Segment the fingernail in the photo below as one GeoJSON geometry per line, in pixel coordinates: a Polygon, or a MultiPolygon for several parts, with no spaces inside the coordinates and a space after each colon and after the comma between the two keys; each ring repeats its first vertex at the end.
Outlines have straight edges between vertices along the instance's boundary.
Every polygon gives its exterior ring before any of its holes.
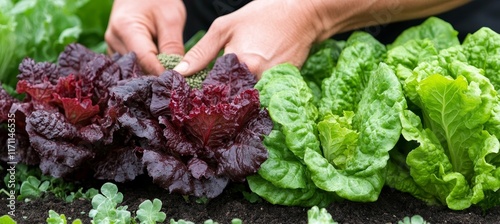
{"type": "Polygon", "coordinates": [[[175,66],[173,70],[174,70],[182,74],[185,74],[187,71],[189,67],[189,65],[186,61],[182,61],[177,65],[175,66]]]}

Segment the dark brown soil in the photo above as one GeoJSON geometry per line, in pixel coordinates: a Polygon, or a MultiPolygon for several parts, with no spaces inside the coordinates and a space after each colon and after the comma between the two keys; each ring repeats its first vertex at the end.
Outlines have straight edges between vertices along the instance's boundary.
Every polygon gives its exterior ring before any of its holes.
{"type": "MultiPolygon", "coordinates": [[[[270,204],[264,201],[251,203],[243,197],[241,190],[245,185],[230,185],[223,194],[207,203],[199,203],[193,198],[187,199],[179,195],[171,195],[165,190],[157,187],[147,180],[139,179],[133,182],[125,184],[118,184],[119,191],[125,195],[122,205],[127,205],[130,211],[135,211],[140,203],[145,200],[157,198],[163,201],[163,210],[167,216],[166,224],[171,219],[177,220],[182,219],[202,224],[206,219],[211,219],[220,223],[229,223],[234,218],[239,218],[245,223],[267,224],[290,223],[307,223],[307,212],[308,208],[279,206],[270,204]]],[[[493,208],[484,214],[478,207],[462,211],[453,211],[445,207],[429,206],[407,194],[385,188],[381,194],[377,202],[369,203],[358,203],[347,201],[334,203],[327,208],[329,212],[338,223],[397,223],[406,216],[420,215],[427,221],[433,223],[500,223],[500,207],[493,208]]],[[[79,218],[85,223],[90,223],[88,213],[92,207],[89,200],[78,200],[72,203],[67,203],[50,195],[40,199],[27,202],[19,201],[16,205],[16,215],[15,220],[19,223],[45,223],[50,208],[60,214],[64,214],[72,219],[79,218]]],[[[5,214],[7,210],[6,206],[7,200],[3,196],[0,208],[0,214],[5,214]]],[[[94,188],[101,188],[97,184],[94,188]]]]}

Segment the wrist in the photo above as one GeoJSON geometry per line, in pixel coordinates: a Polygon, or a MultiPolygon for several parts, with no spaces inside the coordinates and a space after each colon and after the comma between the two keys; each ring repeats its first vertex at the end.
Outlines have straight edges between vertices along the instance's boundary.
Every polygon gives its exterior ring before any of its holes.
{"type": "Polygon", "coordinates": [[[301,3],[305,2],[306,10],[312,18],[316,33],[316,41],[322,41],[336,34],[361,28],[412,19],[435,15],[452,9],[470,2],[472,0],[438,1],[404,0],[395,1],[387,0],[369,0],[371,1],[362,0],[297,0],[301,3]]]}
{"type": "Polygon", "coordinates": [[[315,42],[320,42],[327,39],[335,34],[347,31],[353,29],[353,27],[359,28],[362,25],[356,25],[364,23],[362,19],[358,15],[362,14],[363,11],[368,11],[370,6],[370,2],[364,0],[356,5],[357,1],[333,0],[298,0],[304,7],[308,17],[306,18],[311,18],[311,25],[314,29],[316,39],[315,42]]]}

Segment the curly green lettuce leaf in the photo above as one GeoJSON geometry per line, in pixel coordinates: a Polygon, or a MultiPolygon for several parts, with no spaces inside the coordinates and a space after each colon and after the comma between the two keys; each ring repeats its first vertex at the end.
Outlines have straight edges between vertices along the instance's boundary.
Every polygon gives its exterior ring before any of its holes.
{"type": "Polygon", "coordinates": [[[317,187],[328,192],[334,192],[341,197],[354,201],[365,202],[369,202],[376,201],[384,183],[384,178],[381,171],[372,175],[350,175],[338,170],[323,157],[320,153],[308,149],[306,150],[304,159],[311,173],[311,178],[317,187]]]}
{"type": "Polygon", "coordinates": [[[305,98],[296,92],[286,91],[282,91],[275,94],[271,99],[268,110],[272,120],[281,125],[282,130],[286,137],[286,145],[298,158],[303,159],[305,151],[308,148],[318,152],[320,151],[320,144],[317,135],[317,129],[315,121],[316,120],[317,110],[310,100],[312,98],[305,98]]]}
{"type": "Polygon", "coordinates": [[[400,34],[392,44],[388,45],[388,48],[391,49],[404,44],[409,41],[415,40],[419,40],[428,39],[432,41],[435,47],[438,51],[444,49],[448,48],[453,46],[460,45],[458,37],[458,32],[452,26],[452,25],[445,21],[436,17],[430,17],[421,24],[407,29],[400,34]]]}
{"type": "Polygon", "coordinates": [[[282,91],[298,91],[306,97],[312,97],[311,92],[307,84],[304,83],[300,71],[294,66],[290,64],[283,64],[277,65],[263,72],[261,79],[257,83],[255,87],[259,92],[260,102],[263,107],[268,107],[271,97],[276,93],[282,91]]]}
{"type": "Polygon", "coordinates": [[[268,108],[269,113],[273,121],[280,126],[286,137],[286,145],[296,156],[302,159],[306,148],[310,148],[319,152],[319,141],[317,137],[316,122],[318,114],[317,109],[313,103],[314,99],[313,94],[300,74],[299,70],[290,64],[283,64],[274,67],[264,72],[261,80],[256,84],[255,88],[259,90],[261,105],[268,108]]]}
{"type": "Polygon", "coordinates": [[[274,130],[264,140],[264,144],[268,150],[269,154],[269,158],[262,164],[257,175],[247,177],[248,183],[252,191],[273,204],[277,204],[293,206],[307,206],[320,205],[327,206],[332,200],[336,200],[336,196],[320,190],[312,182],[306,167],[287,147],[285,137],[280,131],[274,130]]]}
{"type": "Polygon", "coordinates": [[[257,175],[252,176],[248,176],[247,179],[251,191],[257,194],[272,204],[275,204],[291,206],[297,206],[310,207],[315,206],[325,207],[335,200],[339,200],[338,196],[332,194],[321,190],[316,187],[313,183],[309,182],[306,188],[293,189],[281,188],[274,185],[270,182],[257,175]]]}
{"type": "Polygon", "coordinates": [[[344,111],[354,111],[361,97],[361,93],[366,86],[370,78],[371,72],[377,68],[378,64],[383,58],[386,52],[384,46],[368,33],[360,32],[355,32],[347,41],[344,50],[342,51],[336,66],[331,76],[323,80],[322,87],[322,97],[319,103],[320,116],[322,117],[328,114],[333,114],[342,115],[344,111]]]}
{"type": "Polygon", "coordinates": [[[300,160],[290,151],[286,145],[285,135],[279,131],[273,130],[264,140],[264,144],[268,151],[268,159],[263,163],[257,173],[263,178],[270,182],[274,185],[281,188],[287,188],[291,189],[306,188],[306,184],[309,179],[306,168],[300,160]]]}
{"type": "MultiPolygon", "coordinates": [[[[420,63],[412,70],[408,69],[408,71],[400,72],[403,70],[397,70],[398,78],[402,79],[402,73],[406,73],[404,74],[407,75],[402,83],[404,92],[407,99],[410,102],[414,105],[421,107],[421,100],[418,95],[417,90],[420,82],[426,78],[432,75],[437,74],[447,74],[448,72],[446,69],[440,66],[437,61],[426,61],[420,63]]],[[[401,66],[397,67],[401,69],[401,66]]],[[[406,67],[403,69],[407,69],[406,67]]]]}
{"type": "MultiPolygon", "coordinates": [[[[410,175],[418,186],[425,191],[434,196],[439,201],[452,209],[458,210],[467,208],[471,206],[472,191],[469,187],[465,178],[462,174],[453,171],[453,166],[445,153],[445,151],[440,142],[431,130],[422,128],[419,117],[410,111],[409,111],[402,117],[403,135],[407,140],[417,141],[420,145],[409,153],[406,160],[410,170],[410,175]]],[[[413,193],[411,189],[402,188],[401,191],[413,193]]]]}
{"type": "Polygon", "coordinates": [[[474,33],[467,36],[464,41],[462,45],[464,49],[464,53],[466,54],[469,64],[481,69],[485,70],[485,76],[488,77],[497,90],[500,91],[500,34],[497,33],[489,28],[485,27],[480,29],[474,33]]]}
{"type": "Polygon", "coordinates": [[[313,46],[310,51],[309,55],[301,68],[301,73],[306,81],[310,81],[314,83],[318,86],[320,86],[323,79],[330,76],[336,64],[342,50],[345,44],[345,41],[339,41],[331,39],[326,40],[313,46]]]}
{"type": "Polygon", "coordinates": [[[410,173],[409,169],[406,164],[406,155],[403,154],[396,149],[395,149],[390,152],[390,159],[388,162],[386,169],[385,181],[385,185],[390,187],[410,194],[416,198],[421,200],[425,202],[429,205],[436,205],[440,202],[431,194],[427,192],[415,182],[410,173]],[[395,159],[393,158],[398,157],[403,159],[403,161],[399,161],[399,159],[395,159]]]}
{"type": "Polygon", "coordinates": [[[432,42],[428,38],[423,40],[411,40],[399,46],[394,47],[387,52],[387,57],[385,62],[394,68],[398,68],[398,66],[402,66],[409,69],[414,69],[420,62],[427,61],[436,60],[438,53],[432,42]]]}
{"type": "Polygon", "coordinates": [[[475,81],[468,84],[466,78],[460,74],[455,80],[439,75],[433,75],[422,81],[417,91],[421,99],[423,105],[422,109],[427,123],[440,141],[448,155],[455,171],[463,174],[470,179],[473,169],[473,163],[468,156],[468,150],[471,144],[479,140],[477,135],[483,128],[483,124],[489,119],[492,106],[491,99],[488,103],[488,97],[482,97],[482,92],[487,96],[493,94],[481,91],[480,87],[475,81]]]}

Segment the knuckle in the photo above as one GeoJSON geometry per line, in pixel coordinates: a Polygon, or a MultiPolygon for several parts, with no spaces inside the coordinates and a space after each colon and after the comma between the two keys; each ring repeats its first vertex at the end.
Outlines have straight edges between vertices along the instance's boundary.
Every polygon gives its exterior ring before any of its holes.
{"type": "Polygon", "coordinates": [[[221,32],[225,29],[227,28],[227,21],[226,16],[223,16],[216,18],[211,25],[209,29],[213,32],[213,31],[217,32],[221,32]]]}
{"type": "Polygon", "coordinates": [[[179,54],[183,54],[184,50],[184,48],[182,44],[177,41],[173,41],[173,40],[171,41],[166,41],[161,43],[159,47],[163,53],[170,53],[179,54]]]}
{"type": "Polygon", "coordinates": [[[257,75],[258,75],[263,72],[263,69],[267,67],[269,63],[268,62],[263,56],[252,54],[248,54],[250,55],[243,55],[241,59],[240,59],[248,68],[252,74],[257,75]]]}
{"type": "Polygon", "coordinates": [[[198,60],[202,58],[206,58],[207,56],[206,52],[200,48],[198,47],[193,47],[186,56],[185,59],[190,60],[188,59],[194,60],[192,61],[198,60]]]}

